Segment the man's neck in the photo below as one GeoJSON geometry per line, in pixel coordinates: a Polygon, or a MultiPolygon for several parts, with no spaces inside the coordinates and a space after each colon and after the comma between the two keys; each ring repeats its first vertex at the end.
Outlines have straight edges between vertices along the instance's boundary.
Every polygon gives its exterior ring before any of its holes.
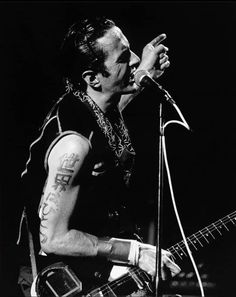
{"type": "Polygon", "coordinates": [[[115,95],[111,96],[110,94],[107,94],[95,91],[93,89],[89,89],[88,88],[87,93],[94,102],[98,105],[101,110],[105,113],[115,106],[117,106],[120,100],[121,96],[122,95],[115,95]]]}

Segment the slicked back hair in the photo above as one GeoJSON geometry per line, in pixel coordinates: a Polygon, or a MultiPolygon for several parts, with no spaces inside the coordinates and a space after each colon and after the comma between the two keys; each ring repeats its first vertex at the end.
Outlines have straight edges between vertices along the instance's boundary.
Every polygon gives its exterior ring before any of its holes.
{"type": "Polygon", "coordinates": [[[74,89],[78,89],[85,90],[86,84],[82,78],[82,73],[86,70],[92,70],[96,72],[100,72],[104,75],[108,75],[105,68],[104,62],[106,58],[106,53],[101,46],[97,43],[97,39],[103,37],[107,31],[111,28],[115,26],[115,22],[111,20],[104,17],[96,17],[90,18],[83,19],[74,24],[69,28],[68,32],[65,37],[61,47],[60,58],[60,62],[61,62],[63,79],[68,82],[72,85],[74,89]]]}

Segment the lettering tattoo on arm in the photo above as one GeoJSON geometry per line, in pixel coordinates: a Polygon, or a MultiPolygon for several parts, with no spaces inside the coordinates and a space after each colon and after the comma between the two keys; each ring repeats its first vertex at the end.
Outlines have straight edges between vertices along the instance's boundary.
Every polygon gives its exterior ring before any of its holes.
{"type": "Polygon", "coordinates": [[[66,191],[66,187],[68,186],[74,172],[76,163],[80,160],[78,154],[73,153],[69,155],[68,154],[64,154],[60,159],[60,164],[58,168],[57,167],[58,172],[56,173],[55,180],[54,179],[55,184],[52,187],[55,189],[56,193],[54,193],[50,192],[43,203],[41,208],[42,210],[41,214],[40,233],[41,243],[43,244],[47,242],[48,238],[46,234],[46,230],[44,229],[48,229],[47,224],[46,226],[46,221],[48,221],[49,216],[52,212],[56,213],[59,209],[59,200],[61,197],[61,193],[62,191],[66,191]]]}
{"type": "Polygon", "coordinates": [[[57,212],[59,208],[58,203],[58,196],[54,193],[49,193],[45,200],[45,201],[42,206],[42,210],[40,227],[40,231],[41,243],[45,243],[47,240],[48,239],[46,235],[43,231],[44,229],[48,229],[48,227],[43,223],[48,220],[48,215],[52,212],[57,212]]]}
{"type": "Polygon", "coordinates": [[[55,178],[55,183],[53,186],[53,187],[56,191],[58,188],[60,192],[62,191],[66,191],[66,187],[69,183],[71,179],[74,172],[76,162],[80,161],[79,160],[78,154],[75,154],[73,153],[68,156],[68,154],[64,154],[60,159],[60,164],[58,168],[58,171],[55,178]]]}

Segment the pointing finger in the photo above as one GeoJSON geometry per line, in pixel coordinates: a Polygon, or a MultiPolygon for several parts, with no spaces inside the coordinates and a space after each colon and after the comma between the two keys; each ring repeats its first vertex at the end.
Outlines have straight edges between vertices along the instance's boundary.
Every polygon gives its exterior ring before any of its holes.
{"type": "Polygon", "coordinates": [[[166,34],[164,33],[162,34],[161,34],[151,41],[150,44],[154,46],[158,45],[159,43],[165,39],[166,39],[166,34]]]}

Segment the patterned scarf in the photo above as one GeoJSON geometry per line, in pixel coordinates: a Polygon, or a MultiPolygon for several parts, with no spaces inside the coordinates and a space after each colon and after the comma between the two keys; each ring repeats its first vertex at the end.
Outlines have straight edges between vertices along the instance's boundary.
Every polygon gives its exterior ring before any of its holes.
{"type": "Polygon", "coordinates": [[[111,114],[110,120],[108,118],[95,102],[90,98],[87,94],[79,91],[72,93],[82,102],[87,105],[92,112],[98,125],[108,142],[109,146],[115,155],[115,160],[116,166],[121,166],[124,172],[124,179],[127,185],[129,184],[129,180],[131,175],[132,169],[134,162],[135,152],[132,146],[128,131],[124,123],[122,116],[117,107],[115,107],[111,114]],[[111,121],[112,117],[112,123],[111,121]]]}

